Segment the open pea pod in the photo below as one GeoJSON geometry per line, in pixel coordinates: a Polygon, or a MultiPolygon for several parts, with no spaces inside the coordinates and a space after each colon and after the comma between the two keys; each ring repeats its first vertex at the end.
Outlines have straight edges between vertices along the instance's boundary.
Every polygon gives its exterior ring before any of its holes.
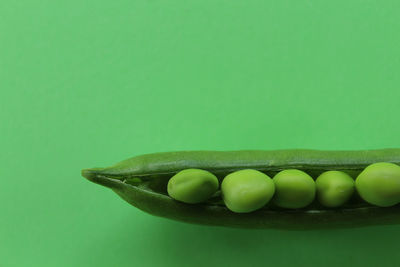
{"type": "Polygon", "coordinates": [[[281,170],[290,169],[298,169],[310,174],[313,178],[325,171],[332,170],[338,170],[346,172],[354,178],[365,168],[372,163],[381,162],[388,162],[400,164],[400,149],[384,149],[380,150],[350,151],[283,150],[273,151],[190,151],[155,153],[137,156],[126,160],[106,168],[83,169],[82,175],[92,182],[108,187],[129,203],[142,210],[154,215],[191,223],[234,227],[255,228],[311,229],[357,227],[372,225],[400,224],[400,205],[389,207],[380,207],[363,204],[350,204],[341,208],[331,209],[316,205],[294,210],[282,209],[267,206],[251,213],[234,213],[217,201],[211,201],[199,204],[186,204],[175,200],[168,196],[166,188],[168,180],[179,171],[192,168],[207,170],[215,175],[221,180],[229,173],[243,169],[255,169],[272,176],[281,170]]]}

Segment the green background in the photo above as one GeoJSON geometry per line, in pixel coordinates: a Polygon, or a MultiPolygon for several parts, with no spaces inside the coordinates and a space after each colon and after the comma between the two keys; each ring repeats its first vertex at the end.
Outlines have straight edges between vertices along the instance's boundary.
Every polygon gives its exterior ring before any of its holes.
{"type": "Polygon", "coordinates": [[[325,149],[362,149],[400,147],[399,105],[400,95],[400,2],[396,0],[280,1],[184,0],[49,1],[0,1],[0,176],[0,266],[190,266],[257,266],[310,265],[392,266],[400,260],[398,241],[400,226],[385,226],[346,230],[313,231],[247,230],[190,225],[148,215],[128,205],[110,190],[91,183],[80,176],[81,168],[109,165],[126,158],[144,153],[178,150],[225,150],[302,148],[325,149]]]}

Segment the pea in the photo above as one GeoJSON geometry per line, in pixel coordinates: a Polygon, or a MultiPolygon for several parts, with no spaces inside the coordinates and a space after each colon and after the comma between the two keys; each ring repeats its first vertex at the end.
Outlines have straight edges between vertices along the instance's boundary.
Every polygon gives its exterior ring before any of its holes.
{"type": "Polygon", "coordinates": [[[363,199],[369,203],[377,206],[386,207],[392,206],[400,202],[400,166],[392,163],[387,163],[382,162],[376,163],[370,165],[361,172],[357,178],[355,184],[356,184],[356,188],[362,199],[363,199]]]}
{"type": "MultiPolygon", "coordinates": [[[[82,169],[82,175],[90,181],[109,188],[133,206],[150,214],[184,222],[228,227],[298,229],[324,229],[399,224],[400,220],[400,204],[392,207],[382,208],[374,205],[388,206],[398,203],[399,188],[398,184],[399,168],[393,164],[375,162],[390,162],[400,165],[400,149],[365,150],[361,151],[322,151],[301,149],[265,151],[261,150],[225,151],[175,151],[138,155],[105,168],[82,169]],[[265,173],[275,173],[281,170],[290,170],[298,168],[308,174],[295,175],[303,178],[293,180],[293,187],[284,178],[282,183],[278,178],[282,173],[274,178],[275,185],[275,194],[269,202],[275,202],[283,207],[301,207],[312,201],[313,184],[308,175],[313,177],[327,170],[341,170],[357,178],[355,188],[364,200],[342,210],[313,206],[306,209],[289,210],[266,207],[257,212],[241,213],[232,212],[228,207],[229,194],[225,193],[225,204],[218,194],[213,194],[211,199],[200,205],[187,205],[168,196],[166,180],[183,170],[190,169],[206,170],[218,177],[225,177],[239,170],[252,169],[265,173]]],[[[234,193],[232,199],[239,199],[234,193]]],[[[329,195],[331,202],[336,199],[329,195]]],[[[189,198],[194,197],[189,193],[189,198]]],[[[245,199],[245,203],[250,201],[245,199]]]]}
{"type": "Polygon", "coordinates": [[[354,180],[347,174],[343,172],[339,171],[326,171],[319,176],[316,180],[317,198],[321,204],[327,207],[338,207],[342,205],[347,202],[354,192],[354,180]]]}
{"type": "Polygon", "coordinates": [[[311,176],[304,172],[299,170],[293,169],[287,169],[289,170],[284,170],[275,175],[273,179],[275,186],[276,190],[275,195],[273,200],[276,205],[283,208],[293,208],[291,209],[302,208],[307,206],[315,199],[316,186],[314,181],[311,176]]]}
{"type": "Polygon", "coordinates": [[[222,181],[221,188],[223,200],[225,204],[231,211],[239,213],[247,213],[259,209],[268,203],[272,197],[275,191],[275,187],[271,178],[265,174],[259,171],[250,169],[245,169],[234,172],[226,176],[222,181]]]}
{"type": "Polygon", "coordinates": [[[204,202],[208,199],[217,191],[219,183],[217,177],[211,173],[207,171],[199,169],[186,169],[179,172],[171,178],[168,182],[167,189],[169,196],[179,201],[192,204],[204,202]]]}

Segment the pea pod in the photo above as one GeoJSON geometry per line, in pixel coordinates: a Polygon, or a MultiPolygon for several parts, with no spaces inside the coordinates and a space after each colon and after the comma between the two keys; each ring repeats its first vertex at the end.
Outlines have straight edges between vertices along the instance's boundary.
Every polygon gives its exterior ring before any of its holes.
{"type": "Polygon", "coordinates": [[[315,177],[326,171],[336,170],[345,172],[354,178],[369,165],[378,162],[386,162],[400,164],[400,149],[383,149],[379,150],[351,151],[284,150],[270,151],[197,151],[166,152],[142,155],[131,158],[106,168],[95,168],[82,170],[82,175],[93,182],[110,188],[125,200],[137,208],[154,215],[192,223],[223,226],[253,228],[309,229],[357,227],[372,225],[400,224],[400,205],[389,207],[379,207],[370,205],[350,204],[337,209],[331,209],[316,205],[301,209],[290,210],[273,207],[263,208],[250,213],[233,213],[226,207],[215,201],[192,205],[177,201],[168,196],[166,189],[169,178],[185,169],[200,169],[208,171],[215,175],[220,181],[228,174],[243,169],[252,169],[260,171],[271,177],[282,170],[291,169],[297,169],[315,177]]]}

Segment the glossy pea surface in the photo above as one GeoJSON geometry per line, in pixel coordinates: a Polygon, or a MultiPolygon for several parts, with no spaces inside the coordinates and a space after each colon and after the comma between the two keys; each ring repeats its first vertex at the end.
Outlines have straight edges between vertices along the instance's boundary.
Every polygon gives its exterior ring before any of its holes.
{"type": "Polygon", "coordinates": [[[299,170],[293,169],[287,169],[289,170],[284,170],[275,175],[273,179],[275,186],[276,191],[273,200],[275,204],[279,207],[285,208],[289,208],[293,209],[306,207],[308,205],[314,200],[316,191],[316,186],[314,181],[311,176],[304,172],[299,170]]]}
{"type": "Polygon", "coordinates": [[[217,190],[219,185],[217,177],[213,174],[207,171],[199,169],[187,169],[179,172],[170,179],[167,186],[167,189],[169,196],[179,201],[191,204],[201,203],[209,199],[217,190]]]}
{"type": "Polygon", "coordinates": [[[357,191],[363,199],[369,203],[377,206],[386,207],[392,206],[398,204],[400,201],[400,166],[392,163],[387,163],[381,162],[372,164],[367,167],[360,173],[355,182],[357,191]]]}
{"type": "Polygon", "coordinates": [[[222,181],[221,188],[223,200],[225,204],[231,211],[239,213],[247,213],[259,209],[268,203],[274,194],[275,190],[274,184],[271,178],[265,174],[259,171],[250,169],[240,170],[227,175],[222,181]]]}
{"type": "Polygon", "coordinates": [[[326,171],[319,176],[316,180],[317,197],[319,202],[324,206],[329,207],[338,207],[342,205],[348,201],[354,192],[354,180],[347,174],[341,171],[326,171]]]}

